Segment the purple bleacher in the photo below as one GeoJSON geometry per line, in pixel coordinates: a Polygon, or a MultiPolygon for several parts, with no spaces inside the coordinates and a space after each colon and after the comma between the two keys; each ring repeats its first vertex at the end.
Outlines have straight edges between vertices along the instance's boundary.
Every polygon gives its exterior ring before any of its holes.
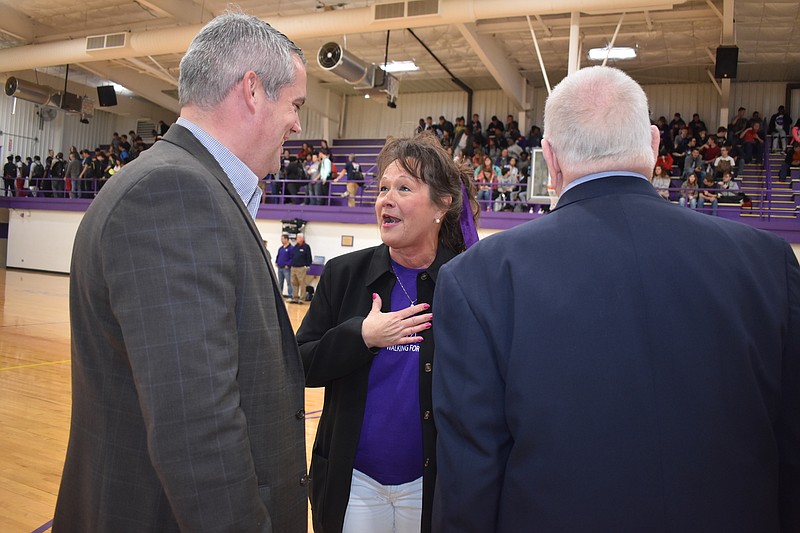
{"type": "Polygon", "coordinates": [[[344,145],[353,146],[373,146],[378,145],[383,146],[385,139],[339,139],[333,141],[333,146],[340,146],[344,145]]]}
{"type": "Polygon", "coordinates": [[[335,146],[330,148],[334,154],[334,157],[341,156],[345,157],[350,153],[354,153],[357,155],[361,154],[377,156],[380,152],[383,146],[370,147],[356,146],[351,146],[343,147],[335,146]]]}

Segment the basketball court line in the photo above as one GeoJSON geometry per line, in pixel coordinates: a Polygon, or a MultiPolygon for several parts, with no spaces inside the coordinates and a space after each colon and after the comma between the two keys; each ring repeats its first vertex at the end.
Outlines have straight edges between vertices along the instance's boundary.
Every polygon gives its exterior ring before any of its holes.
{"type": "Polygon", "coordinates": [[[53,361],[37,363],[7,367],[0,368],[0,371],[31,368],[35,367],[69,363],[72,359],[66,359],[68,360],[53,361]]]}

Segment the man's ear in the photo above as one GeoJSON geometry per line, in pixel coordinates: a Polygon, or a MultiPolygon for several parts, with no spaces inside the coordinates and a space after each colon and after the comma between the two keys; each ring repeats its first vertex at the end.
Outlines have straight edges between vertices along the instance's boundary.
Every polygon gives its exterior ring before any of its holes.
{"type": "Polygon", "coordinates": [[[241,84],[240,92],[248,108],[251,112],[254,111],[259,81],[258,76],[253,70],[246,72],[242,79],[241,84]]]}
{"type": "Polygon", "coordinates": [[[660,138],[660,131],[658,127],[654,125],[651,125],[651,148],[653,151],[654,156],[654,160],[657,160],[659,154],[660,138]]]}
{"type": "Polygon", "coordinates": [[[552,184],[556,193],[560,196],[564,186],[564,181],[560,166],[552,147],[547,139],[543,139],[541,143],[544,157],[548,167],[552,184]]]}

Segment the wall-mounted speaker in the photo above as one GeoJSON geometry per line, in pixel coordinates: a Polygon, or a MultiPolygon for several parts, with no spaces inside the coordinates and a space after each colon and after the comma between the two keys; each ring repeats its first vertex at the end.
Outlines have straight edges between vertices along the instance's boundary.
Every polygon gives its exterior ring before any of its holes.
{"type": "Polygon", "coordinates": [[[719,46],[716,51],[715,77],[719,79],[735,79],[737,75],[738,55],[739,50],[737,46],[719,46]]]}
{"type": "Polygon", "coordinates": [[[102,107],[117,106],[117,98],[114,86],[109,85],[107,86],[98,86],[97,90],[99,105],[102,107]]]}

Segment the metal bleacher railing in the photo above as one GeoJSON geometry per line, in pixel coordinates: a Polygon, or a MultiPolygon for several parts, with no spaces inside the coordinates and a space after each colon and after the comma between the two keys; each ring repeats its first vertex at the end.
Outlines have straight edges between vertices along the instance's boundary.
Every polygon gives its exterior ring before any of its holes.
{"type": "MultiPolygon", "coordinates": [[[[786,156],[784,152],[770,153],[771,139],[767,138],[763,148],[763,164],[742,165],[736,177],[741,192],[747,196],[750,201],[739,203],[719,203],[718,213],[729,218],[752,217],[762,220],[783,219],[797,219],[800,211],[800,168],[791,167],[786,180],[778,180],[778,174],[786,156]]],[[[376,157],[383,145],[384,139],[335,141],[332,147],[332,160],[338,171],[343,169],[349,155],[353,154],[360,165],[365,180],[359,182],[358,191],[355,196],[355,206],[372,208],[378,193],[376,157]]],[[[324,196],[311,196],[307,181],[296,182],[300,185],[298,194],[289,194],[287,185],[291,181],[278,179],[268,176],[264,181],[264,205],[298,205],[349,206],[346,194],[346,176],[339,180],[331,179],[324,196]]],[[[38,180],[29,179],[28,188],[14,186],[4,194],[12,192],[15,197],[91,200],[105,183],[106,179],[84,179],[72,184],[74,190],[66,191],[63,180],[46,176],[38,180]]],[[[536,213],[548,210],[549,199],[542,197],[531,198],[528,202],[520,199],[518,193],[524,192],[524,188],[518,187],[513,193],[500,198],[495,192],[491,201],[481,202],[481,211],[502,212],[506,211],[536,213]]],[[[678,204],[681,182],[678,177],[673,176],[669,190],[669,200],[678,204]]],[[[295,154],[303,141],[287,141],[285,148],[295,154]]],[[[707,203],[701,211],[711,211],[707,203]]],[[[309,141],[318,147],[319,142],[309,141]]]]}

